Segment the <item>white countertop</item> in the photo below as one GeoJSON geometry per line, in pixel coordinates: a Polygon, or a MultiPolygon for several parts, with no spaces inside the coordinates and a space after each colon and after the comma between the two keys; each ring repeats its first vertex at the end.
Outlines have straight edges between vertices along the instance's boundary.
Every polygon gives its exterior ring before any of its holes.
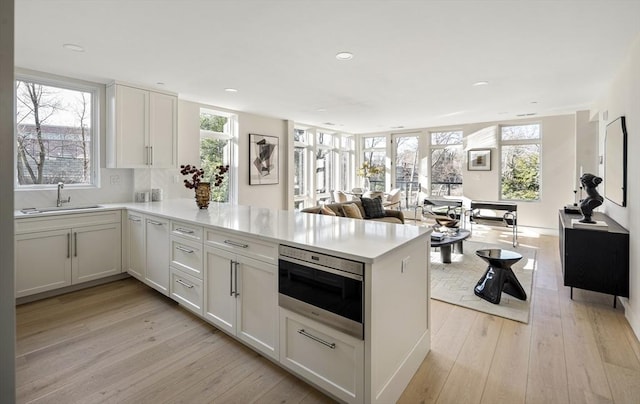
{"type": "Polygon", "coordinates": [[[211,202],[208,209],[198,209],[193,199],[186,198],[144,203],[129,203],[101,204],[100,208],[58,211],[34,214],[25,214],[20,211],[15,212],[15,219],[77,213],[90,213],[104,210],[123,209],[144,213],[250,235],[262,239],[341,256],[368,262],[372,262],[406,243],[419,237],[424,239],[426,249],[430,229],[412,225],[392,224],[376,221],[352,219],[314,214],[223,203],[211,202]]]}

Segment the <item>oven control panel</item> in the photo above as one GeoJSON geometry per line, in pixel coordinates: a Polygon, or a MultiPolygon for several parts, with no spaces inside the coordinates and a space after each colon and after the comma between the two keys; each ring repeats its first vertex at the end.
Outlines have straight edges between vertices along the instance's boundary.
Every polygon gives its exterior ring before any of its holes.
{"type": "Polygon", "coordinates": [[[348,272],[362,276],[364,273],[364,263],[333,256],[310,251],[294,247],[283,245],[279,245],[279,255],[285,257],[293,258],[302,261],[318,265],[329,268],[348,272]]]}

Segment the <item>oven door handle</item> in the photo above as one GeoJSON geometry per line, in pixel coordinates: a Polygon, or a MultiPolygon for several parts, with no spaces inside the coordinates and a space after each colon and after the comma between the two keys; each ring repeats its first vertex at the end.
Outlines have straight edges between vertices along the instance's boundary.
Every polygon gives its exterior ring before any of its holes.
{"type": "Polygon", "coordinates": [[[304,261],[289,257],[285,256],[279,255],[279,260],[314,269],[334,274],[340,276],[345,277],[359,281],[363,281],[363,276],[358,274],[353,273],[319,265],[306,261],[304,261]]]}

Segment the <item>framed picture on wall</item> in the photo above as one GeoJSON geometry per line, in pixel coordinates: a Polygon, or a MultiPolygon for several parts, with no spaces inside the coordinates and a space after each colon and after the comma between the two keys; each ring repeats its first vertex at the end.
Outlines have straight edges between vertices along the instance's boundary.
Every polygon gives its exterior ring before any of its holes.
{"type": "Polygon", "coordinates": [[[468,171],[491,171],[491,149],[479,149],[477,150],[468,150],[468,171]]]}
{"type": "Polygon", "coordinates": [[[255,185],[278,184],[279,180],[279,172],[278,168],[279,158],[279,149],[278,145],[279,141],[278,137],[256,134],[249,134],[250,138],[249,163],[249,170],[250,174],[249,185],[255,185]]]}

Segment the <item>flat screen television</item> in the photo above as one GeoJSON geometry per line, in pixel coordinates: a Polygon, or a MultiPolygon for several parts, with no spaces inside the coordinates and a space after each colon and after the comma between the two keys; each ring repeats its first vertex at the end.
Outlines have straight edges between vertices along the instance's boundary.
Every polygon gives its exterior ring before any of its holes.
{"type": "Polygon", "coordinates": [[[627,134],[625,122],[625,117],[621,116],[607,125],[605,138],[604,155],[604,193],[606,198],[617,205],[624,207],[626,206],[627,162],[627,134]]]}

